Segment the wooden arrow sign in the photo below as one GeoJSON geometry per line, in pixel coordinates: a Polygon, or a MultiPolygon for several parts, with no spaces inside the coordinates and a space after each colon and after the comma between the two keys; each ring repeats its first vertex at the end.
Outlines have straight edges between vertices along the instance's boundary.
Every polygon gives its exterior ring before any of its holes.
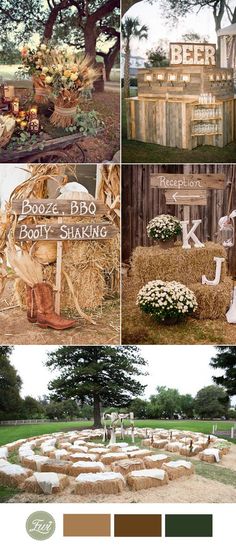
{"type": "MultiPolygon", "coordinates": [[[[154,173],[150,175],[151,185],[152,188],[156,188],[176,191],[177,190],[192,190],[216,189],[220,190],[225,188],[225,177],[224,173],[210,174],[188,174],[154,173]]],[[[182,194],[186,194],[183,191],[182,194]]]]}
{"type": "Polygon", "coordinates": [[[167,190],[169,191],[165,191],[166,204],[171,205],[207,205],[207,191],[205,190],[194,190],[196,191],[188,190],[179,190],[173,191],[167,190]]]}
{"type": "Polygon", "coordinates": [[[105,204],[96,200],[79,200],[45,199],[33,200],[25,199],[21,201],[16,200],[12,201],[12,212],[18,215],[31,216],[43,216],[47,217],[62,216],[90,216],[106,214],[107,212],[107,208],[105,204]]]}
{"type": "Polygon", "coordinates": [[[72,240],[76,241],[91,240],[105,240],[113,238],[118,233],[118,229],[112,225],[107,223],[81,224],[48,224],[28,225],[22,223],[15,228],[15,239],[18,241],[37,241],[41,240],[52,241],[61,241],[72,240]]]}

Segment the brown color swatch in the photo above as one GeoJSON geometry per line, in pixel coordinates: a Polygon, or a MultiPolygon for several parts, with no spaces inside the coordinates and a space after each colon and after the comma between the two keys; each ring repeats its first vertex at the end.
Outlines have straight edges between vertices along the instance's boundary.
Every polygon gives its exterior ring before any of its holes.
{"type": "Polygon", "coordinates": [[[107,537],[111,535],[111,516],[106,514],[65,514],[63,517],[63,536],[68,537],[107,537]]]}
{"type": "Polygon", "coordinates": [[[139,515],[114,515],[114,537],[161,537],[161,515],[139,515]]]}

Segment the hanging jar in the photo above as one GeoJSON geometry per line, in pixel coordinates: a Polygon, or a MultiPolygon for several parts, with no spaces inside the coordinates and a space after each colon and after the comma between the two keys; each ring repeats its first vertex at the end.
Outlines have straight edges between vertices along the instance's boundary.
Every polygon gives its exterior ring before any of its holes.
{"type": "Polygon", "coordinates": [[[217,239],[219,243],[225,247],[233,247],[234,243],[234,222],[230,217],[226,216],[227,217],[222,217],[219,221],[219,226],[218,237],[217,239]]]}

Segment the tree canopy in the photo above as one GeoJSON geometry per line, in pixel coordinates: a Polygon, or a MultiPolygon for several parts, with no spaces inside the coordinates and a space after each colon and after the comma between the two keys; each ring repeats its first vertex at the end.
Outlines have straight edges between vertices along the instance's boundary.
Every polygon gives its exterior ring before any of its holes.
{"type": "Polygon", "coordinates": [[[230,399],[226,392],[223,388],[214,385],[210,385],[205,387],[198,391],[195,400],[195,410],[200,418],[208,418],[210,419],[222,417],[226,417],[228,413],[230,403],[230,399]]]}
{"type": "Polygon", "coordinates": [[[94,59],[97,54],[103,56],[106,66],[114,64],[120,48],[119,15],[120,0],[46,0],[17,0],[3,0],[0,4],[0,31],[2,51],[13,39],[16,46],[22,43],[22,38],[26,43],[35,33],[39,33],[42,40],[57,43],[65,42],[69,45],[73,45],[78,49],[82,49],[94,59]],[[103,43],[107,43],[107,49],[102,47],[103,43]]]}
{"type": "Polygon", "coordinates": [[[63,399],[70,399],[84,403],[92,404],[94,409],[94,425],[97,427],[101,425],[101,407],[113,406],[115,407],[128,405],[134,396],[141,395],[145,387],[135,377],[146,374],[142,367],[147,365],[136,346],[121,347],[104,346],[72,347],[64,346],[50,353],[46,362],[46,366],[59,372],[59,376],[49,383],[49,388],[52,392],[52,398],[59,401],[63,401],[63,399]]]}
{"type": "Polygon", "coordinates": [[[11,352],[11,347],[1,347],[0,350],[0,420],[6,420],[15,418],[19,412],[21,406],[21,402],[20,391],[22,383],[21,379],[13,365],[12,366],[9,359],[11,352]]]}
{"type": "Polygon", "coordinates": [[[214,376],[213,379],[216,384],[221,386],[225,388],[228,395],[232,396],[236,395],[236,346],[217,346],[217,352],[216,356],[212,358],[210,362],[210,366],[215,369],[220,369],[224,370],[224,373],[218,376],[214,376]]]}

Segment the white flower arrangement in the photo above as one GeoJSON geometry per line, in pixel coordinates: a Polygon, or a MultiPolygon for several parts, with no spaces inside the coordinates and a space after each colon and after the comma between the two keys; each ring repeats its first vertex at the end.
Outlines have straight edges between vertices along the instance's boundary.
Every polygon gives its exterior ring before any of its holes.
{"type": "Polygon", "coordinates": [[[151,315],[155,319],[158,321],[175,320],[177,321],[194,312],[197,308],[198,304],[194,293],[184,285],[175,281],[169,282],[165,282],[161,280],[155,280],[149,282],[144,286],[141,289],[138,294],[136,303],[140,308],[144,312],[151,315]]]}
{"type": "Polygon", "coordinates": [[[147,232],[148,236],[156,240],[165,241],[169,240],[180,234],[182,230],[180,222],[176,217],[166,214],[162,214],[152,219],[147,226],[147,232]]]}

